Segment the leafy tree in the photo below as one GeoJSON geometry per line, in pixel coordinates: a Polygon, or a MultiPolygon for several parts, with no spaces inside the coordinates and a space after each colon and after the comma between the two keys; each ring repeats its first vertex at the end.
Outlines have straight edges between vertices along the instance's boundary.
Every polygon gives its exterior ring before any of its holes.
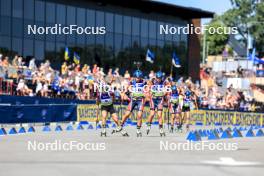
{"type": "MultiPolygon", "coordinates": [[[[208,54],[212,55],[216,55],[221,54],[228,40],[228,34],[216,34],[218,33],[210,34],[208,29],[207,31],[206,29],[206,42],[209,42],[209,52],[208,54]]],[[[212,28],[216,29],[220,27],[226,27],[217,17],[209,23],[207,27],[207,29],[212,28]]]]}
{"type": "Polygon", "coordinates": [[[255,45],[258,51],[263,52],[264,52],[264,32],[263,28],[264,22],[264,4],[263,0],[230,0],[232,4],[233,8],[224,13],[221,17],[220,15],[220,20],[226,25],[230,27],[234,26],[238,28],[238,30],[243,37],[244,37],[242,40],[246,45],[247,41],[247,36],[248,32],[252,35],[255,41],[255,45]]]}

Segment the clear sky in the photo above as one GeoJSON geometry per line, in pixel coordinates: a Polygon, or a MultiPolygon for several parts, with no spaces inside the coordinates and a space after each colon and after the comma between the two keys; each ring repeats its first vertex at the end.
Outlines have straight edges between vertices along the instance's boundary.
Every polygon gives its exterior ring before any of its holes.
{"type": "MultiPolygon", "coordinates": [[[[179,5],[182,6],[191,7],[200,8],[200,9],[214,12],[219,15],[226,11],[227,10],[231,8],[231,5],[230,0],[155,0],[158,1],[173,4],[179,5]]],[[[208,22],[208,20],[203,20],[203,23],[208,22]]]]}

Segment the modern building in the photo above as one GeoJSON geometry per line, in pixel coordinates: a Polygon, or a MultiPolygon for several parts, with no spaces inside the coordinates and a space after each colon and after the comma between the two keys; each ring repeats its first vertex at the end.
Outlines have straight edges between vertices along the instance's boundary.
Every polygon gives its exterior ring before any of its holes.
{"type": "Polygon", "coordinates": [[[0,53],[11,55],[17,53],[25,57],[30,57],[34,56],[37,60],[49,59],[54,66],[58,68],[64,59],[64,51],[66,46],[69,48],[71,57],[75,51],[81,58],[81,64],[90,64],[97,63],[106,69],[119,67],[121,71],[131,70],[135,68],[134,62],[141,62],[145,71],[152,69],[156,70],[161,69],[168,73],[170,72],[172,52],[175,52],[179,58],[183,67],[179,69],[179,73],[187,75],[188,74],[196,78],[198,77],[200,54],[200,46],[199,35],[173,34],[160,34],[160,25],[172,27],[191,25],[200,26],[200,18],[212,18],[214,13],[192,8],[183,7],[154,1],[132,0],[72,0],[65,1],[63,0],[0,0],[0,53]],[[100,34],[59,34],[55,35],[50,33],[46,35],[28,33],[28,25],[40,27],[52,27],[56,24],[63,26],[76,25],[82,27],[105,27],[106,33],[102,35],[100,34]],[[148,49],[155,53],[155,63],[151,64],[145,61],[146,50],[148,49]]]}

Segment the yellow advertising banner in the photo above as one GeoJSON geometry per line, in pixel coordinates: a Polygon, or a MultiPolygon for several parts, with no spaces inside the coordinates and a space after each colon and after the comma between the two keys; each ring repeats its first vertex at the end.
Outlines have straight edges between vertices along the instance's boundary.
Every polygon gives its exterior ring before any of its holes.
{"type": "Polygon", "coordinates": [[[244,126],[251,125],[257,125],[262,126],[264,123],[264,113],[241,112],[232,111],[228,111],[200,110],[194,110],[192,111],[191,112],[191,120],[192,124],[201,123],[204,125],[240,125],[244,126]]]}
{"type": "Polygon", "coordinates": [[[96,120],[96,114],[98,106],[94,104],[86,104],[84,105],[77,105],[77,121],[84,121],[95,122],[96,120]]]}
{"type": "MultiPolygon", "coordinates": [[[[95,122],[96,120],[96,114],[98,106],[93,104],[86,104],[84,105],[78,105],[77,108],[77,120],[80,121],[84,121],[95,122]]],[[[115,108],[119,118],[121,121],[122,115],[126,112],[127,106],[125,105],[114,105],[115,108]]],[[[142,117],[143,122],[146,122],[149,115],[150,109],[149,107],[144,107],[144,111],[142,117]]],[[[133,112],[130,117],[130,118],[132,121],[136,121],[137,119],[137,111],[133,111],[133,112]]],[[[163,113],[163,119],[166,119],[168,116],[168,109],[166,108],[164,108],[163,113]]],[[[99,120],[101,119],[101,115],[99,110],[99,120]]],[[[153,120],[156,120],[155,116],[153,120]]]]}
{"type": "MultiPolygon", "coordinates": [[[[244,126],[253,125],[258,125],[262,126],[264,123],[264,113],[241,112],[231,111],[225,111],[205,110],[192,110],[190,114],[190,121],[193,125],[197,124],[208,125],[240,125],[244,126]]],[[[77,108],[77,117],[78,121],[85,121],[94,122],[96,119],[96,114],[98,106],[94,104],[86,104],[84,105],[78,105],[77,108]]],[[[119,118],[121,120],[122,116],[126,111],[127,106],[125,105],[114,105],[115,108],[119,118]]],[[[147,105],[144,109],[143,116],[143,122],[146,122],[149,115],[150,109],[147,105]]],[[[163,112],[163,116],[164,122],[168,122],[170,114],[168,113],[168,109],[164,108],[163,112]]],[[[137,119],[137,111],[134,111],[130,117],[132,121],[136,121],[137,119]]],[[[101,119],[101,115],[99,113],[99,119],[101,119]]],[[[153,121],[157,120],[156,116],[153,121]]]]}

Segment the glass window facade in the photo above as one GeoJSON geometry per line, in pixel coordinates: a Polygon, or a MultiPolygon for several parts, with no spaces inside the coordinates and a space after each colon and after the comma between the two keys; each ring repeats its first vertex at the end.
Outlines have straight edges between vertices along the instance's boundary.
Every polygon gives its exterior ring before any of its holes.
{"type": "MultiPolygon", "coordinates": [[[[122,73],[127,69],[131,70],[135,68],[133,61],[141,61],[145,70],[153,69],[158,70],[161,66],[163,70],[170,71],[171,55],[175,51],[180,58],[182,63],[186,63],[187,55],[188,35],[163,35],[159,34],[160,25],[177,26],[184,26],[188,22],[175,17],[168,17],[156,14],[147,15],[143,12],[135,10],[134,12],[125,10],[120,7],[114,7],[100,6],[89,1],[85,7],[85,0],[81,5],[74,1],[62,3],[62,1],[50,0],[0,0],[0,50],[3,54],[12,55],[17,53],[25,57],[30,56],[34,56],[38,60],[49,59],[56,69],[63,60],[64,50],[66,46],[70,48],[70,56],[75,51],[81,56],[81,64],[92,64],[96,62],[100,64],[103,68],[119,67],[122,73]],[[60,23],[61,26],[72,25],[96,27],[106,26],[106,34],[102,35],[80,35],[76,34],[68,35],[54,35],[50,34],[46,35],[38,35],[28,34],[28,25],[47,26],[53,26],[60,23]],[[155,52],[156,60],[154,66],[145,61],[145,55],[148,48],[155,52]]],[[[187,73],[187,70],[181,71],[187,73]]]]}

